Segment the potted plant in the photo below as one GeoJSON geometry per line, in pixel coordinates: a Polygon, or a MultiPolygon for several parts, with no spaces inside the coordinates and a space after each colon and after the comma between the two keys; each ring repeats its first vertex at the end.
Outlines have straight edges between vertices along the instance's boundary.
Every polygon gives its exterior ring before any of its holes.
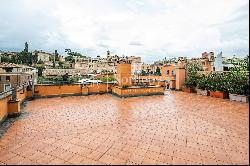
{"type": "Polygon", "coordinates": [[[194,77],[193,76],[189,76],[185,81],[184,83],[184,87],[182,89],[184,92],[193,93],[195,92],[195,89],[194,89],[196,86],[196,81],[194,77]]]}
{"type": "Polygon", "coordinates": [[[221,72],[212,72],[214,73],[210,73],[207,78],[207,88],[210,92],[210,96],[212,97],[221,98],[226,99],[224,98],[229,98],[229,95],[228,90],[226,85],[228,84],[227,75],[227,73],[221,72]]]}
{"type": "Polygon", "coordinates": [[[229,94],[229,99],[232,101],[247,102],[249,102],[249,78],[246,72],[242,72],[234,71],[235,72],[230,72],[228,88],[229,94]]]}
{"type": "Polygon", "coordinates": [[[204,74],[198,79],[197,84],[196,90],[197,94],[207,96],[208,95],[208,91],[206,90],[207,84],[207,79],[205,75],[204,74]]]}
{"type": "Polygon", "coordinates": [[[195,89],[196,85],[197,87],[197,82],[198,78],[197,73],[199,71],[203,71],[203,68],[201,64],[197,62],[188,62],[186,65],[187,77],[184,83],[184,87],[182,87],[182,90],[185,92],[192,93],[196,92],[195,89]]]}

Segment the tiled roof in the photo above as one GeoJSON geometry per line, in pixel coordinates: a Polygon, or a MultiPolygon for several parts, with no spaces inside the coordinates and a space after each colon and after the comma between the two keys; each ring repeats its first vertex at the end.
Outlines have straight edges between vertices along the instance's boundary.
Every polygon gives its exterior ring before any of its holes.
{"type": "Polygon", "coordinates": [[[15,68],[33,68],[25,65],[23,65],[13,63],[9,63],[4,62],[0,63],[0,68],[12,67],[15,68]]]}

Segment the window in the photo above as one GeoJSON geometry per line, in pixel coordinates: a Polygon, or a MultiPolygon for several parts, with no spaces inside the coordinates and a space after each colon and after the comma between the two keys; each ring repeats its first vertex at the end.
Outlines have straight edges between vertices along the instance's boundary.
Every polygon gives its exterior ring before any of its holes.
{"type": "Polygon", "coordinates": [[[225,66],[223,67],[223,71],[229,71],[229,68],[225,66]]]}
{"type": "Polygon", "coordinates": [[[167,70],[167,75],[169,75],[169,70],[167,70]]]}
{"type": "Polygon", "coordinates": [[[11,87],[11,84],[4,84],[4,91],[10,91],[11,87]]]}
{"type": "Polygon", "coordinates": [[[5,71],[8,72],[12,72],[13,68],[6,68],[5,71]]]}
{"type": "Polygon", "coordinates": [[[6,81],[10,81],[10,76],[6,76],[6,81]]]}

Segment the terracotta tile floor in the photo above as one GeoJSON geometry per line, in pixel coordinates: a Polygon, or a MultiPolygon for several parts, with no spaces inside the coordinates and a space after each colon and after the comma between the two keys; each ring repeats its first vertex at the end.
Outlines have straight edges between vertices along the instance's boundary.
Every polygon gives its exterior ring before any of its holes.
{"type": "Polygon", "coordinates": [[[249,164],[249,140],[248,127],[249,121],[248,117],[249,113],[248,104],[246,104],[181,92],[172,92],[166,92],[166,96],[153,96],[122,99],[116,97],[108,94],[78,97],[73,97],[40,99],[29,101],[24,109],[24,113],[18,119],[8,119],[0,128],[0,164],[249,164]]]}

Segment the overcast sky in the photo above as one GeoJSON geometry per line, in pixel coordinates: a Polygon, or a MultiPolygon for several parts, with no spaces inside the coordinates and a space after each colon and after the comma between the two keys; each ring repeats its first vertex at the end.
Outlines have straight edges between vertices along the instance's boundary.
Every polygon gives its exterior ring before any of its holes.
{"type": "Polygon", "coordinates": [[[201,56],[201,53],[205,51],[214,51],[217,55],[221,50],[225,56],[231,56],[235,54],[239,56],[244,56],[249,53],[249,4],[248,0],[0,0],[0,50],[19,51],[23,49],[25,41],[29,42],[30,50],[42,50],[50,52],[56,49],[63,55],[65,47],[93,57],[97,55],[105,56],[107,50],[118,55],[134,55],[141,56],[145,62],[150,62],[167,57],[176,57],[180,56],[195,57],[201,56]]]}

